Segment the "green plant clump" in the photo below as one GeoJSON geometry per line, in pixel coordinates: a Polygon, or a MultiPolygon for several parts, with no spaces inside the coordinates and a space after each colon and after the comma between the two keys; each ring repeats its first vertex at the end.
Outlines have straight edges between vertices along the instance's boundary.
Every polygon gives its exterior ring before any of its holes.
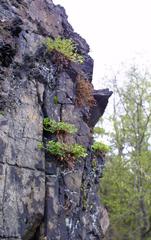
{"type": "Polygon", "coordinates": [[[87,152],[85,148],[81,145],[77,144],[71,144],[73,145],[69,146],[69,151],[71,151],[71,154],[77,158],[82,157],[86,157],[87,156],[87,152]]]}
{"type": "Polygon", "coordinates": [[[0,115],[3,116],[4,116],[4,111],[0,111],[0,115]]]}
{"type": "Polygon", "coordinates": [[[62,121],[61,122],[57,122],[54,120],[47,117],[48,118],[44,118],[43,122],[44,130],[45,130],[53,134],[54,133],[68,133],[73,134],[77,132],[77,128],[72,124],[67,123],[62,121]]]}
{"type": "Polygon", "coordinates": [[[62,54],[68,59],[74,62],[83,63],[84,59],[81,55],[77,53],[76,46],[74,42],[70,39],[61,39],[60,35],[59,38],[58,36],[54,41],[51,37],[47,38],[46,39],[44,43],[48,50],[49,51],[51,52],[55,50],[56,51],[62,54]]]}
{"type": "Polygon", "coordinates": [[[70,155],[71,156],[75,158],[86,157],[87,155],[86,149],[81,145],[77,144],[67,144],[53,141],[53,140],[46,142],[46,146],[45,146],[41,143],[38,145],[39,149],[43,149],[50,153],[52,155],[61,157],[65,158],[65,157],[70,155]]]}
{"type": "Polygon", "coordinates": [[[58,104],[58,96],[54,96],[53,100],[54,104],[58,104]]]}
{"type": "Polygon", "coordinates": [[[99,127],[95,127],[93,130],[93,133],[96,134],[101,135],[105,134],[105,132],[104,128],[99,127]]]}
{"type": "Polygon", "coordinates": [[[110,147],[105,144],[101,142],[94,142],[94,144],[92,146],[92,150],[96,152],[108,152],[110,149],[110,147]]]}

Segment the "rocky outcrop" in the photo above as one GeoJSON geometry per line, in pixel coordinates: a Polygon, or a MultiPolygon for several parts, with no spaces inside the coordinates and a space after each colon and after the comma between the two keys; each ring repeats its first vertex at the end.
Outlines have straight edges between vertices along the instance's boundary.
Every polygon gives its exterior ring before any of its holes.
{"type": "Polygon", "coordinates": [[[96,101],[96,103],[94,107],[90,109],[90,116],[88,121],[88,125],[91,127],[94,127],[98,121],[100,117],[101,116],[102,116],[108,103],[108,100],[111,95],[112,95],[112,91],[109,91],[109,89],[103,89],[99,90],[94,90],[94,91],[93,95],[96,101]]]}
{"type": "Polygon", "coordinates": [[[104,163],[104,158],[95,159],[95,164],[92,164],[93,154],[90,147],[93,141],[92,136],[91,129],[103,113],[111,92],[106,90],[102,91],[94,91],[94,96],[96,100],[96,107],[82,106],[76,105],[76,81],[78,74],[83,73],[90,82],[92,78],[93,61],[88,54],[89,48],[85,40],[75,33],[67,20],[67,15],[62,7],[54,5],[51,0],[1,0],[0,9],[0,126],[0,239],[19,240],[53,240],[57,239],[64,240],[70,239],[75,240],[81,239],[85,240],[98,239],[102,239],[108,225],[109,224],[106,210],[100,204],[100,200],[97,194],[99,181],[104,163]],[[68,142],[83,144],[88,149],[88,157],[85,159],[79,159],[76,163],[74,169],[70,169],[53,157],[38,149],[38,143],[44,141],[49,137],[43,131],[43,118],[47,116],[59,121],[66,121],[74,124],[78,129],[77,135],[69,137],[68,142]],[[77,45],[78,52],[83,55],[85,59],[83,65],[70,62],[67,66],[58,67],[58,63],[54,61],[52,53],[48,53],[43,43],[46,36],[56,37],[59,36],[73,39],[77,45]],[[54,101],[55,96],[58,102],[54,101]]]}

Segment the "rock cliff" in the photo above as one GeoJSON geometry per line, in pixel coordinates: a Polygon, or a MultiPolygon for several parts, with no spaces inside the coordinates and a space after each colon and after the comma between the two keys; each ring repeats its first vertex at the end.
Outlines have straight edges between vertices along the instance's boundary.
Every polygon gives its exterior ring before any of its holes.
{"type": "Polygon", "coordinates": [[[93,61],[88,54],[89,47],[85,40],[75,33],[67,20],[67,16],[64,9],[60,6],[55,6],[51,0],[0,0],[0,7],[0,239],[19,240],[71,240],[82,240],[102,239],[108,225],[108,218],[106,210],[100,204],[100,200],[97,194],[99,181],[104,163],[103,157],[95,158],[95,167],[93,163],[93,154],[91,150],[92,138],[92,129],[104,111],[111,93],[109,90],[97,90],[93,92],[96,103],[93,107],[85,104],[77,105],[77,77],[82,74],[91,83],[93,67],[93,61]],[[38,148],[38,143],[46,140],[48,136],[43,130],[43,117],[49,117],[59,121],[71,122],[79,129],[75,136],[70,136],[65,141],[84,145],[89,153],[86,159],[80,159],[76,161],[74,168],[70,168],[38,148]],[[49,53],[43,43],[48,36],[54,39],[58,36],[65,38],[70,38],[76,43],[78,52],[84,56],[84,64],[70,62],[66,65],[59,66],[52,53],[49,53]]]}

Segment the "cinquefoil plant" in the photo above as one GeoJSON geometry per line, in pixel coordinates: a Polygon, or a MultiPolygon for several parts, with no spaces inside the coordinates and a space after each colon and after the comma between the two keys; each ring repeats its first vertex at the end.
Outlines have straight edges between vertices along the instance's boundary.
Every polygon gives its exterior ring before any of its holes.
{"type": "Polygon", "coordinates": [[[45,150],[52,155],[64,158],[69,157],[69,154],[71,157],[78,158],[83,157],[83,158],[87,156],[87,152],[85,148],[81,145],[77,144],[67,144],[53,141],[53,140],[46,142],[46,146],[45,146],[41,143],[38,145],[39,149],[43,149],[45,150]]]}
{"type": "Polygon", "coordinates": [[[92,146],[92,150],[95,152],[105,152],[105,153],[109,151],[110,149],[110,147],[105,144],[101,142],[94,142],[92,146]]]}
{"type": "Polygon", "coordinates": [[[48,118],[44,118],[43,123],[44,130],[45,130],[53,134],[54,133],[66,133],[73,134],[77,132],[77,128],[72,124],[67,123],[62,121],[61,122],[57,122],[54,120],[47,117],[48,118]]]}
{"type": "Polygon", "coordinates": [[[55,50],[56,51],[64,55],[67,59],[72,61],[74,62],[83,63],[84,59],[81,55],[77,53],[76,46],[74,42],[70,39],[61,39],[61,37],[59,36],[54,40],[48,36],[44,42],[44,43],[48,50],[49,51],[51,52],[55,50]]]}

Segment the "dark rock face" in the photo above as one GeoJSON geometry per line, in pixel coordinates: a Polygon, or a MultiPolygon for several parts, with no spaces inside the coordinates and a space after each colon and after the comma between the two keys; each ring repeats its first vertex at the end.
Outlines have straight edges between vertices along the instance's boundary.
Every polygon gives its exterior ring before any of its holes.
{"type": "Polygon", "coordinates": [[[108,100],[111,95],[112,95],[112,91],[109,91],[109,89],[102,89],[100,90],[94,90],[94,91],[93,95],[96,101],[96,105],[92,108],[90,110],[90,115],[89,119],[88,124],[90,127],[94,127],[95,125],[98,121],[100,117],[101,116],[102,116],[108,103],[108,100]]]}
{"type": "Polygon", "coordinates": [[[21,240],[56,240],[54,239],[65,240],[69,239],[76,240],[81,239],[85,240],[102,239],[109,223],[106,210],[100,204],[100,200],[97,195],[99,179],[101,175],[104,163],[104,158],[96,159],[93,165],[94,157],[90,149],[92,142],[92,138],[91,129],[95,124],[104,111],[111,93],[107,90],[100,90],[94,91],[94,96],[96,100],[96,106],[91,109],[88,107],[78,107],[76,104],[76,78],[79,73],[83,72],[91,82],[93,67],[93,61],[88,55],[89,47],[83,38],[74,32],[67,20],[66,13],[62,7],[54,5],[51,0],[5,0],[1,0],[0,9],[0,130],[0,239],[21,240]],[[69,136],[66,142],[83,144],[88,150],[88,157],[77,161],[74,169],[69,169],[56,159],[38,149],[38,143],[49,137],[43,132],[42,120],[47,116],[59,121],[62,120],[75,124],[78,129],[78,133],[74,136],[69,136]],[[43,45],[43,41],[46,36],[55,37],[59,35],[65,37],[72,38],[77,44],[79,53],[83,54],[85,58],[85,62],[81,65],[70,62],[67,68],[64,66],[60,69],[57,64],[53,61],[52,54],[48,53],[43,45]],[[53,100],[57,96],[57,103],[53,100]]]}

